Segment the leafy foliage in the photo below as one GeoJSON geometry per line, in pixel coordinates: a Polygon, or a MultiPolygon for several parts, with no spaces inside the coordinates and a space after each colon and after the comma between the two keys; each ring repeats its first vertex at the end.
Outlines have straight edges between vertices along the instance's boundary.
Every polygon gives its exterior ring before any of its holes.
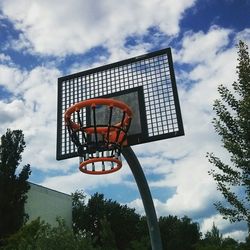
{"type": "Polygon", "coordinates": [[[160,217],[159,220],[159,224],[163,243],[163,247],[164,249],[173,250],[193,250],[195,249],[195,245],[199,240],[200,238],[199,227],[197,223],[193,223],[190,218],[186,217],[184,217],[180,219],[178,217],[174,216],[170,216],[166,217],[160,217]]]}
{"type": "Polygon", "coordinates": [[[113,232],[112,231],[111,226],[109,222],[105,216],[101,221],[101,226],[100,239],[101,245],[103,250],[116,250],[116,245],[113,232]]]}
{"type": "Polygon", "coordinates": [[[140,216],[135,213],[134,209],[129,208],[125,205],[121,205],[115,201],[104,199],[104,195],[96,193],[90,198],[86,205],[84,201],[84,196],[79,190],[73,194],[73,224],[75,232],[80,231],[84,235],[90,235],[92,239],[96,241],[96,245],[103,246],[102,237],[101,235],[102,223],[104,221],[108,222],[113,233],[114,233],[114,237],[115,243],[118,249],[124,249],[128,248],[130,241],[139,239],[139,234],[137,226],[139,225],[140,220],[140,216]]]}
{"type": "Polygon", "coordinates": [[[0,221],[0,239],[3,240],[3,238],[14,233],[22,226],[25,220],[24,204],[27,198],[26,194],[29,189],[29,185],[27,181],[31,173],[29,165],[25,165],[21,170],[17,176],[16,172],[18,167],[22,159],[21,155],[25,147],[24,136],[21,130],[14,130],[12,131],[8,129],[5,135],[1,136],[0,155],[0,221]]]}
{"type": "Polygon", "coordinates": [[[238,47],[238,64],[237,68],[238,80],[232,84],[233,92],[226,87],[222,85],[219,86],[218,91],[220,95],[220,99],[216,100],[213,107],[217,116],[213,121],[214,127],[216,131],[220,136],[224,147],[228,152],[230,156],[230,164],[225,163],[213,153],[208,154],[209,162],[213,164],[217,170],[213,169],[210,173],[216,182],[218,189],[223,195],[227,202],[227,206],[218,201],[215,205],[217,209],[224,217],[232,222],[243,220],[247,222],[250,230],[250,60],[247,45],[240,41],[238,47]]]}
{"type": "MultiPolygon", "coordinates": [[[[132,210],[113,201],[104,199],[104,195],[94,194],[87,203],[85,200],[85,195],[78,191],[73,194],[73,203],[74,207],[73,211],[74,231],[66,226],[63,220],[58,219],[58,226],[52,227],[39,219],[25,225],[16,233],[10,236],[7,240],[7,245],[1,248],[3,250],[39,250],[43,249],[54,250],[64,249],[89,250],[116,250],[120,249],[133,250],[151,250],[146,219],[145,216],[141,217],[132,210]],[[129,228],[132,232],[136,231],[136,237],[127,238],[125,246],[123,236],[117,237],[117,234],[126,233],[127,227],[124,215],[132,213],[140,220],[128,220],[129,224],[129,228]],[[105,213],[100,213],[98,217],[91,214],[90,208],[102,208],[105,213]],[[112,215],[116,215],[117,224],[121,227],[118,232],[116,227],[112,228],[112,224],[116,223],[112,219],[112,215]],[[110,202],[116,211],[110,210],[110,202]],[[95,222],[92,226],[87,223],[95,222]],[[98,224],[99,231],[95,230],[98,224]],[[88,221],[86,216],[91,216],[88,221]],[[78,219],[84,219],[83,221],[78,219]]],[[[221,250],[249,250],[249,236],[246,243],[239,243],[231,238],[223,238],[214,224],[212,230],[206,233],[204,239],[200,239],[199,225],[187,217],[179,218],[175,216],[159,217],[159,222],[164,250],[221,250]]]]}
{"type": "Polygon", "coordinates": [[[64,221],[58,218],[58,227],[52,227],[48,224],[45,223],[39,219],[39,218],[24,226],[15,234],[8,238],[7,245],[1,249],[6,250],[39,250],[43,249],[50,250],[62,250],[60,249],[69,250],[83,250],[93,250],[95,249],[92,245],[91,241],[88,238],[73,234],[72,230],[66,227],[64,221]]]}
{"type": "Polygon", "coordinates": [[[204,239],[200,240],[195,249],[198,250],[247,250],[248,248],[247,244],[243,243],[239,243],[233,239],[229,237],[225,238],[223,238],[221,233],[220,233],[218,228],[217,228],[214,223],[211,231],[208,231],[205,235],[204,239]]]}
{"type": "MultiPolygon", "coordinates": [[[[101,249],[105,249],[104,239],[110,238],[109,249],[113,249],[115,246],[119,249],[123,249],[144,250],[151,249],[146,217],[141,217],[132,209],[111,200],[106,200],[103,195],[97,193],[92,196],[85,205],[85,197],[83,193],[78,191],[73,194],[73,223],[75,232],[80,231],[82,235],[89,235],[95,242],[95,246],[101,247],[101,249]],[[77,221],[80,217],[82,221],[77,221]],[[114,238],[115,245],[112,243],[114,238]]],[[[183,249],[188,250],[192,250],[200,238],[199,227],[197,223],[193,223],[188,217],[183,217],[182,219],[172,216],[167,217],[160,217],[159,223],[164,249],[172,250],[179,250],[183,249]]]]}
{"type": "Polygon", "coordinates": [[[207,245],[221,246],[222,244],[222,233],[221,235],[218,229],[215,225],[214,223],[213,226],[210,232],[209,230],[205,235],[204,243],[205,241],[207,245]]]}

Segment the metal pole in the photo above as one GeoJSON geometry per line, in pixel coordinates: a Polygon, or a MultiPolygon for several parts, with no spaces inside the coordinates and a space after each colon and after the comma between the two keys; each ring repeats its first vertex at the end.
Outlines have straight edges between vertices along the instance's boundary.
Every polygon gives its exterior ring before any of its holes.
{"type": "Polygon", "coordinates": [[[159,227],[157,219],[156,213],[153,202],[149,187],[141,166],[138,159],[135,154],[131,147],[126,147],[122,149],[122,153],[126,160],[133,174],[139,190],[145,210],[149,232],[151,242],[152,250],[162,250],[162,245],[159,227]]]}

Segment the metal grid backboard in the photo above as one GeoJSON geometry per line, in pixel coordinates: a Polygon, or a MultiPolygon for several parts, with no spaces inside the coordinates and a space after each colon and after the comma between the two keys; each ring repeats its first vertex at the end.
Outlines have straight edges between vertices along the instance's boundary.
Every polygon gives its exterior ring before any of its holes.
{"type": "MultiPolygon", "coordinates": [[[[72,105],[78,102],[92,98],[105,97],[122,100],[132,107],[133,112],[136,116],[133,119],[139,127],[136,132],[131,131],[128,136],[128,146],[184,135],[183,125],[181,115],[175,79],[171,52],[170,48],[162,50],[103,66],[74,74],[62,77],[58,79],[58,111],[57,140],[57,159],[60,160],[78,156],[77,149],[71,141],[64,123],[64,112],[72,105]]],[[[92,121],[87,121],[88,117],[86,109],[82,111],[83,122],[90,123],[92,121]]]]}

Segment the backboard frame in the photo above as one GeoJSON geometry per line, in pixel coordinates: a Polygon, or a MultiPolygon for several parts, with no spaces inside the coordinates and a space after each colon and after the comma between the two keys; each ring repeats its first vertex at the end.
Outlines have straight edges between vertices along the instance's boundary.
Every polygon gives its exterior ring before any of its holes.
{"type": "MultiPolygon", "coordinates": [[[[102,66],[77,73],[62,77],[58,78],[58,91],[57,134],[57,160],[61,160],[78,156],[76,151],[68,153],[62,153],[62,147],[64,142],[66,148],[66,136],[67,136],[64,132],[65,128],[63,128],[62,119],[64,111],[62,107],[63,105],[67,107],[71,106],[75,102],[69,103],[65,103],[63,94],[63,85],[66,81],[70,86],[70,90],[75,93],[72,93],[69,91],[68,95],[76,96],[77,101],[81,101],[82,100],[79,93],[76,93],[77,88],[75,86],[75,79],[83,77],[97,76],[98,79],[98,73],[107,71],[128,65],[133,65],[142,61],[149,60],[159,57],[163,56],[167,56],[167,63],[166,67],[169,74],[167,80],[171,81],[165,84],[171,85],[172,96],[171,97],[173,100],[175,111],[174,116],[178,127],[175,131],[157,135],[149,136],[148,130],[147,113],[145,107],[144,84],[135,87],[121,90],[120,91],[97,96],[93,96],[87,99],[102,97],[113,98],[123,93],[128,93],[134,90],[138,91],[139,104],[141,109],[141,114],[142,135],[132,136],[128,139],[128,146],[140,144],[174,137],[184,135],[183,125],[178,95],[173,65],[172,56],[170,48],[165,49],[153,52],[114,63],[102,66]]],[[[154,99],[154,93],[151,93],[153,97],[154,99]]]]}

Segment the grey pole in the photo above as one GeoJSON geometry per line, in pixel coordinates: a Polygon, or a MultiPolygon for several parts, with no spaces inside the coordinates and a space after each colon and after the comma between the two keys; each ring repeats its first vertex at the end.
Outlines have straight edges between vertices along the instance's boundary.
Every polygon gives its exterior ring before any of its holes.
{"type": "Polygon", "coordinates": [[[157,219],[156,213],[153,202],[149,187],[141,166],[138,159],[135,154],[131,147],[126,147],[122,149],[122,153],[126,160],[133,174],[139,190],[145,210],[149,232],[151,242],[152,250],[162,250],[162,245],[159,227],[157,219]]]}

